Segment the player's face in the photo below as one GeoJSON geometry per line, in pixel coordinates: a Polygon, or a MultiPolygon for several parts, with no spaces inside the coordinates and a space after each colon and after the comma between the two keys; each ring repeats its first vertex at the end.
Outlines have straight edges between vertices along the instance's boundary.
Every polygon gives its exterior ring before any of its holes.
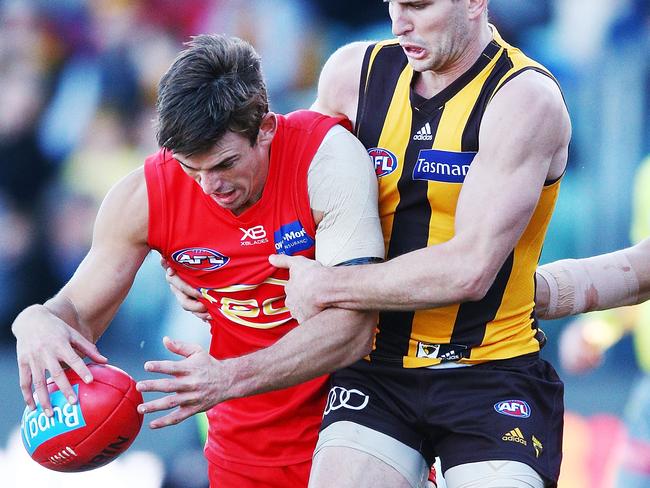
{"type": "Polygon", "coordinates": [[[249,139],[241,134],[233,132],[227,132],[209,152],[193,155],[188,157],[178,153],[173,154],[186,173],[200,185],[204,193],[208,195],[220,206],[231,211],[234,215],[239,215],[251,206],[261,198],[268,172],[270,139],[263,135],[259,136],[255,145],[251,146],[249,139]]]}
{"type": "Polygon", "coordinates": [[[410,64],[415,71],[421,72],[429,70],[442,71],[451,66],[461,57],[469,42],[470,32],[470,24],[467,15],[467,2],[463,0],[388,0],[393,34],[397,36],[410,64]]]}

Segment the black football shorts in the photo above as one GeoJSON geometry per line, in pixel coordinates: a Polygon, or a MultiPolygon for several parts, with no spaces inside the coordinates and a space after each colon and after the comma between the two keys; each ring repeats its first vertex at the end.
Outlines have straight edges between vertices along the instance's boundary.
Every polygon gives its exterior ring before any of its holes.
{"type": "Polygon", "coordinates": [[[507,460],[523,462],[537,471],[549,487],[556,487],[562,455],[563,403],[563,384],[551,365],[535,353],[515,358],[464,367],[437,369],[420,368],[408,369],[393,365],[362,360],[333,374],[331,388],[325,410],[321,431],[333,423],[343,421],[352,422],[385,434],[421,453],[429,466],[436,456],[440,456],[443,474],[447,469],[461,464],[494,460],[507,460]]]}

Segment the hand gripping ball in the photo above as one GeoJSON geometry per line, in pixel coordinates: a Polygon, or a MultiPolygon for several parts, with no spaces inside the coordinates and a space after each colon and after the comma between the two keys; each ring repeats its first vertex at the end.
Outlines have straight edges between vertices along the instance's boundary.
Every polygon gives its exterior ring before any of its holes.
{"type": "Polygon", "coordinates": [[[47,381],[54,416],[48,418],[38,402],[36,410],[32,411],[27,407],[22,416],[21,433],[24,446],[31,457],[44,467],[60,472],[77,472],[91,470],[107,464],[115,459],[129,447],[139,433],[144,417],[137,412],[137,407],[143,400],[141,393],[136,390],[135,381],[125,372],[113,366],[90,363],[88,367],[95,379],[88,385],[70,368],[65,372],[78,398],[77,404],[70,405],[51,378],[47,381]]]}

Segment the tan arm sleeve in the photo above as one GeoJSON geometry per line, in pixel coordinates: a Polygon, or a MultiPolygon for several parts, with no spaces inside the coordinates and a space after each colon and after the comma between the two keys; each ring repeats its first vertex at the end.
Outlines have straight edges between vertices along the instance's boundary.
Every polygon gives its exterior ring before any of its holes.
{"type": "Polygon", "coordinates": [[[539,306],[536,310],[541,319],[553,319],[595,310],[603,310],[638,303],[639,297],[639,278],[627,255],[624,250],[583,259],[566,259],[547,264],[536,269],[538,276],[544,280],[548,286],[548,303],[539,302],[539,306]]]}
{"type": "Polygon", "coordinates": [[[378,192],[376,176],[370,159],[363,145],[349,132],[340,126],[335,126],[326,135],[311,164],[308,175],[308,185],[310,204],[313,211],[322,212],[323,217],[316,229],[316,260],[326,266],[333,266],[353,259],[369,257],[384,259],[384,247],[377,207],[378,192]]]}

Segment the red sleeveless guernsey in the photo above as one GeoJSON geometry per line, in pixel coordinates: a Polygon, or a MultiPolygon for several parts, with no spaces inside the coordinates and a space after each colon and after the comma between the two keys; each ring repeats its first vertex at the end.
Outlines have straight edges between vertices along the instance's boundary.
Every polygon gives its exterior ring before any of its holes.
{"type": "MultiPolygon", "coordinates": [[[[238,217],[219,206],[183,170],[168,150],[163,149],[148,158],[144,164],[149,203],[148,244],[168,260],[181,278],[201,291],[212,320],[210,353],[218,359],[240,356],[271,345],[297,325],[284,305],[284,284],[288,277],[287,271],[274,268],[268,262],[268,255],[277,253],[315,257],[315,225],[310,209],[307,187],[307,172],[312,159],[327,131],[342,120],[307,111],[297,111],[286,116],[278,115],[278,129],[272,141],[268,175],[261,199],[238,217]]],[[[323,376],[291,388],[220,403],[208,412],[209,430],[206,454],[209,460],[218,464],[219,459],[254,465],[281,466],[310,460],[315,445],[327,391],[327,377],[323,376]]]]}

